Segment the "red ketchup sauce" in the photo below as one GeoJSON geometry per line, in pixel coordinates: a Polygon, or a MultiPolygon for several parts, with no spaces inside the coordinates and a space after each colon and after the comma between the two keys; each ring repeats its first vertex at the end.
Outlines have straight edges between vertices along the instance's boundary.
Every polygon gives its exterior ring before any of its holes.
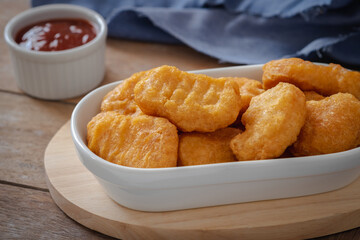
{"type": "Polygon", "coordinates": [[[15,41],[23,48],[28,50],[43,51],[59,51],[74,48],[83,45],[87,43],[96,37],[96,33],[95,29],[88,21],[81,19],[55,19],[40,22],[30,25],[20,30],[15,37],[15,41]]]}

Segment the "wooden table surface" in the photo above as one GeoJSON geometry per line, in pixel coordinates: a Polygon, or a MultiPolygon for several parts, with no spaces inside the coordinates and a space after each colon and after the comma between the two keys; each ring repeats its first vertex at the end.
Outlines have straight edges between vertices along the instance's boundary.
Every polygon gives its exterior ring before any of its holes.
{"type": "MultiPolygon", "coordinates": [[[[61,126],[68,121],[75,105],[81,98],[58,101],[46,101],[32,98],[23,93],[16,85],[13,77],[11,64],[8,51],[3,36],[3,31],[6,24],[13,16],[29,8],[30,4],[28,0],[0,0],[0,28],[1,32],[0,45],[0,239],[113,239],[86,228],[69,218],[56,206],[51,197],[45,181],[45,175],[43,161],[44,151],[49,141],[61,126]]],[[[174,65],[183,70],[190,70],[229,66],[231,64],[219,64],[217,60],[204,55],[182,45],[169,45],[130,41],[110,38],[107,42],[106,63],[106,76],[102,84],[104,84],[125,78],[135,72],[149,69],[163,64],[174,65]]],[[[318,238],[316,239],[360,239],[360,227],[349,231],[318,238]]]]}

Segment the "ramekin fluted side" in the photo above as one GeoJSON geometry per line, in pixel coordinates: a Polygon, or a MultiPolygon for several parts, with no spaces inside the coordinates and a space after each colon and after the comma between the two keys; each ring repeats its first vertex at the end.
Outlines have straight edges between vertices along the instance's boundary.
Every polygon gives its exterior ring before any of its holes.
{"type": "Polygon", "coordinates": [[[104,63],[105,59],[105,44],[85,56],[64,61],[58,62],[51,62],[44,59],[38,61],[30,60],[17,52],[11,50],[11,58],[16,82],[20,89],[34,97],[52,100],[58,99],[71,98],[81,95],[93,89],[101,83],[105,73],[105,67],[104,63]]]}
{"type": "Polygon", "coordinates": [[[103,79],[105,72],[105,54],[107,31],[107,26],[105,20],[97,13],[90,9],[78,6],[67,4],[52,4],[30,9],[19,14],[9,21],[4,30],[4,37],[9,49],[14,73],[14,77],[18,87],[26,93],[34,97],[51,100],[63,99],[76,97],[85,94],[100,84],[103,79]],[[96,31],[96,37],[86,44],[66,50],[45,52],[29,50],[21,48],[14,40],[17,33],[23,28],[38,21],[54,19],[63,19],[66,18],[79,18],[89,21],[94,27],[96,31]]]}

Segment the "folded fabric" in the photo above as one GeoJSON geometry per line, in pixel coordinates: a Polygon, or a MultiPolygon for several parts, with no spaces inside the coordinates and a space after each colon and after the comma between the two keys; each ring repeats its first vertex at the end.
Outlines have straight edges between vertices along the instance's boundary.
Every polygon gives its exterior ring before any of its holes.
{"type": "Polygon", "coordinates": [[[228,0],[187,0],[183,1],[169,0],[146,1],[132,0],[119,1],[115,0],[33,0],[31,5],[36,6],[52,3],[69,3],[88,7],[100,13],[107,20],[110,37],[166,43],[183,43],[203,53],[216,58],[223,62],[228,62],[242,64],[257,64],[284,57],[299,57],[313,61],[328,62],[335,62],[353,68],[360,68],[360,1],[356,0],[310,0],[275,0],[271,1],[255,0],[232,1],[228,0]]]}

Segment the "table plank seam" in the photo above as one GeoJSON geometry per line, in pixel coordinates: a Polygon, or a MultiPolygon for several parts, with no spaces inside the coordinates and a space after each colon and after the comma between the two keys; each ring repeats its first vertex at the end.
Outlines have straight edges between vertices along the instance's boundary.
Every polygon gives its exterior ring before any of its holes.
{"type": "Polygon", "coordinates": [[[75,106],[78,103],[72,102],[70,102],[66,100],[45,100],[38,98],[33,97],[28,95],[24,93],[12,91],[8,90],[0,89],[0,93],[3,93],[15,95],[19,96],[32,98],[40,101],[49,102],[64,104],[75,106]]]}
{"type": "Polygon", "coordinates": [[[0,184],[8,185],[24,188],[36,190],[44,192],[49,192],[49,190],[45,188],[43,188],[27,185],[13,182],[9,182],[4,180],[0,180],[0,184]]]}

